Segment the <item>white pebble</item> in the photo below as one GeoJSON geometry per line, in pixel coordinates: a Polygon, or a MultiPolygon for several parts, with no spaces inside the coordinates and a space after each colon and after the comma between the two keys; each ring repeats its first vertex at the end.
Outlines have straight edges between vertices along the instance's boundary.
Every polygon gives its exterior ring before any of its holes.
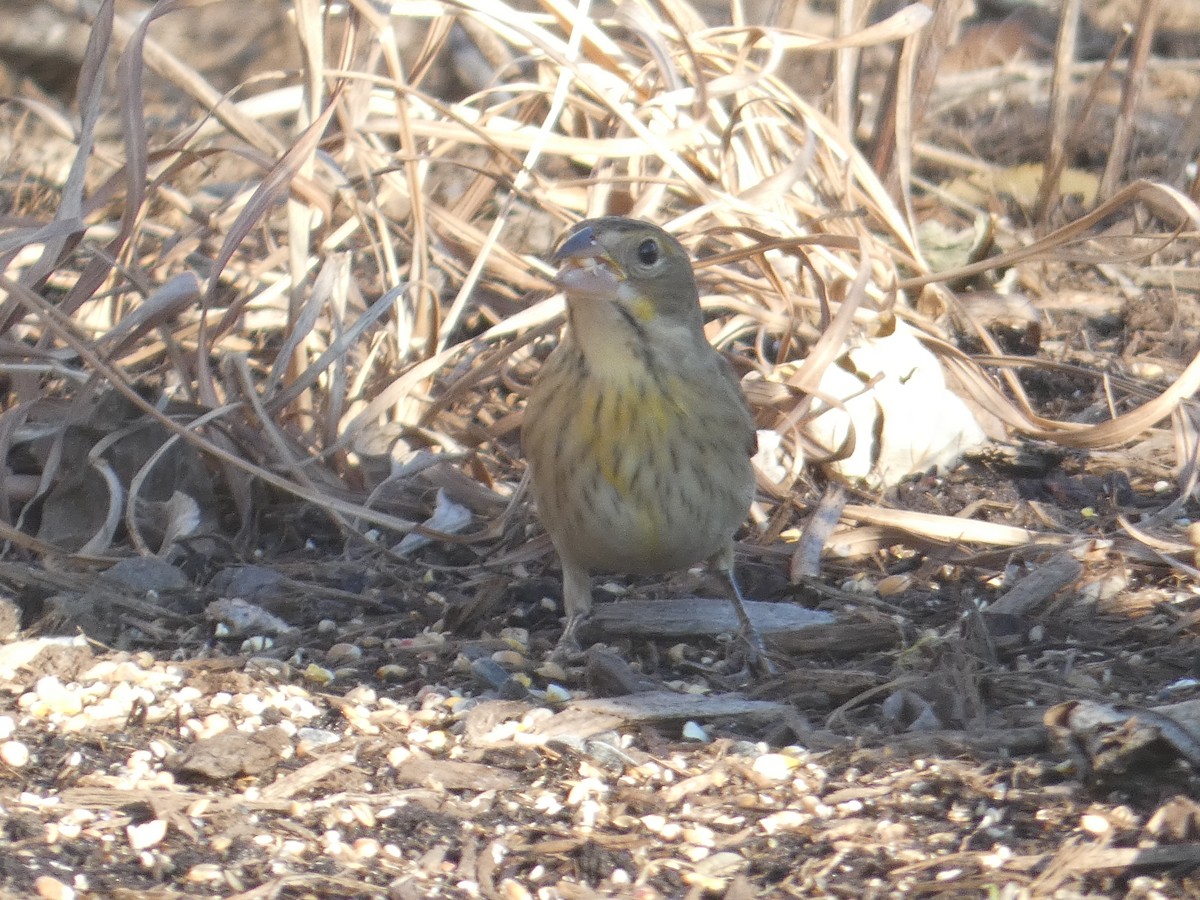
{"type": "Polygon", "coordinates": [[[782,781],[789,778],[793,769],[798,766],[799,761],[792,757],[776,753],[768,753],[759,757],[754,761],[753,770],[762,777],[776,781],[782,781]]]}
{"type": "Polygon", "coordinates": [[[30,752],[27,746],[22,741],[10,740],[0,744],[0,760],[12,768],[20,768],[28,764],[30,757],[30,752]]]}
{"type": "Polygon", "coordinates": [[[353,848],[357,856],[361,859],[368,859],[379,855],[381,848],[379,842],[372,838],[360,838],[354,841],[353,848]]]}
{"type": "Polygon", "coordinates": [[[131,825],[126,828],[127,836],[131,848],[136,851],[141,851],[149,849],[160,843],[166,837],[167,825],[166,820],[154,819],[139,825],[131,825]]]}
{"type": "Polygon", "coordinates": [[[561,704],[571,700],[571,694],[569,690],[559,684],[551,683],[546,688],[545,695],[548,702],[561,704]]]}
{"type": "Polygon", "coordinates": [[[332,731],[308,727],[299,728],[296,734],[297,740],[297,754],[302,755],[308,755],[318,749],[337,743],[342,739],[342,735],[332,731]]]}
{"type": "Polygon", "coordinates": [[[647,814],[641,818],[642,824],[651,832],[657,834],[665,827],[667,821],[664,816],[657,814],[647,814]]]}
{"type": "Polygon", "coordinates": [[[206,863],[193,866],[188,872],[186,876],[188,881],[200,883],[221,881],[225,877],[221,866],[214,864],[206,863]]]}
{"type": "Polygon", "coordinates": [[[65,715],[77,715],[82,709],[82,698],[80,690],[67,687],[56,677],[52,675],[47,675],[38,680],[35,691],[39,700],[44,704],[48,713],[59,713],[65,715]]]}
{"type": "Polygon", "coordinates": [[[47,900],[74,900],[76,893],[72,887],[50,876],[41,876],[34,881],[38,896],[47,900]]]}
{"type": "Polygon", "coordinates": [[[798,830],[812,820],[812,816],[797,810],[785,810],[768,815],[759,820],[759,825],[769,835],[784,832],[798,830]]]}
{"type": "Polygon", "coordinates": [[[360,685],[347,692],[343,697],[346,702],[364,705],[372,705],[376,704],[378,699],[377,692],[373,689],[364,685],[360,685]]]}

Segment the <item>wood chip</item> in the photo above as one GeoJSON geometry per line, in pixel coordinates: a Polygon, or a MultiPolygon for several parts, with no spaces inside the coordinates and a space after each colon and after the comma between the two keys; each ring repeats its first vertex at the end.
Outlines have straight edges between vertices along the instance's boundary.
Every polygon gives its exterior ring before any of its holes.
{"type": "Polygon", "coordinates": [[[595,715],[612,716],[631,722],[644,722],[735,717],[759,720],[768,720],[782,716],[791,710],[787,704],[758,700],[750,700],[739,694],[698,696],[662,691],[654,691],[616,698],[600,698],[577,701],[570,707],[595,715]]]}
{"type": "MultiPolygon", "coordinates": [[[[679,598],[647,601],[637,600],[600,604],[595,608],[589,626],[606,635],[636,636],[654,639],[675,639],[737,633],[740,625],[730,600],[705,598],[679,598]]],[[[757,629],[769,641],[772,636],[795,633],[816,625],[828,625],[835,621],[832,615],[787,603],[769,603],[749,600],[745,605],[747,613],[757,629]]]]}
{"type": "Polygon", "coordinates": [[[396,767],[396,781],[416,786],[439,787],[448,790],[467,790],[478,791],[507,789],[516,785],[517,779],[513,774],[485,764],[417,757],[413,756],[396,767]]]}
{"type": "Polygon", "coordinates": [[[1083,572],[1083,566],[1076,558],[1068,553],[1060,553],[1035,569],[988,606],[986,613],[1022,615],[1028,614],[1050,599],[1061,590],[1077,581],[1083,572]]]}

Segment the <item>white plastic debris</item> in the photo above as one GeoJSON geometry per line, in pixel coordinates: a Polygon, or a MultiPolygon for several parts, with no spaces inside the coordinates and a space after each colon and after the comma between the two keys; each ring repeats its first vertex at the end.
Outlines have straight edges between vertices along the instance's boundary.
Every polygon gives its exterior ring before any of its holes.
{"type": "MultiPolygon", "coordinates": [[[[462,530],[470,523],[471,513],[469,509],[451,500],[443,489],[438,489],[434,512],[423,524],[429,529],[448,534],[456,533],[462,530]]],[[[430,537],[413,532],[406,535],[392,550],[396,553],[402,555],[408,554],[431,542],[430,537]]]]}
{"type": "Polygon", "coordinates": [[[841,407],[818,401],[813,410],[825,410],[808,425],[809,436],[831,452],[842,449],[853,434],[853,450],[846,458],[829,463],[829,468],[845,480],[865,482],[873,486],[891,486],[912,473],[953,467],[964,452],[984,444],[986,436],[964,401],[947,388],[940,360],[920,342],[914,329],[899,319],[890,334],[863,339],[826,370],[817,393],[831,401],[840,401],[841,407]]]}

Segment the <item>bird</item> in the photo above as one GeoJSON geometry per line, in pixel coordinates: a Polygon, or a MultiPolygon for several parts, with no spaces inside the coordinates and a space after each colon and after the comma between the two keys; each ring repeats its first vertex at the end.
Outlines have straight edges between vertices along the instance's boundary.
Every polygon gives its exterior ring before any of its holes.
{"type": "Polygon", "coordinates": [[[561,341],[545,361],[531,388],[521,429],[521,444],[530,472],[534,505],[561,562],[566,623],[558,648],[578,648],[575,634],[592,609],[592,574],[601,571],[628,574],[665,573],[710,560],[731,582],[735,612],[750,645],[749,661],[762,671],[774,671],[748,615],[734,568],[734,535],[746,518],[756,490],[751,458],[756,450],[756,424],[733,367],[707,340],[691,258],[679,241],[656,224],[613,215],[581,221],[568,231],[550,261],[559,267],[554,281],[565,297],[567,323],[561,341]]]}

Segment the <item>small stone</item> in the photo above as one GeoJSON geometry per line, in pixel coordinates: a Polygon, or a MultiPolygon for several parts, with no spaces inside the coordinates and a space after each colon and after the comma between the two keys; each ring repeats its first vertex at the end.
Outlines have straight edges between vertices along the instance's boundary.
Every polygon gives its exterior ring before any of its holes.
{"type": "Polygon", "coordinates": [[[326,653],[326,664],[334,668],[341,666],[351,665],[361,660],[364,654],[362,648],[350,643],[341,642],[333,644],[326,653]]]}
{"type": "Polygon", "coordinates": [[[561,685],[551,683],[547,686],[545,694],[547,701],[551,703],[567,703],[572,697],[571,692],[561,685]]]}
{"type": "Polygon", "coordinates": [[[223,868],[219,865],[208,863],[194,865],[188,872],[186,876],[187,880],[196,883],[203,883],[221,881],[223,878],[223,868]]]}
{"type": "Polygon", "coordinates": [[[1139,379],[1146,381],[1157,381],[1165,377],[1165,369],[1159,364],[1148,360],[1140,359],[1134,359],[1129,362],[1129,370],[1130,374],[1139,379]]]}
{"type": "Polygon", "coordinates": [[[697,871],[689,871],[682,874],[682,880],[687,884],[701,891],[712,894],[723,893],[726,886],[726,881],[720,878],[706,875],[697,871]]]}
{"type": "Polygon", "coordinates": [[[261,635],[256,635],[250,637],[243,641],[241,648],[241,652],[252,654],[260,654],[264,651],[270,649],[274,646],[274,641],[269,637],[261,635]]]}
{"type": "Polygon", "coordinates": [[[354,841],[353,848],[357,856],[361,859],[368,859],[373,858],[379,855],[381,848],[380,842],[373,838],[359,838],[354,841]]]}
{"type": "Polygon", "coordinates": [[[35,689],[35,693],[48,714],[57,713],[64,715],[76,715],[82,710],[83,704],[81,691],[72,689],[65,685],[55,675],[48,675],[38,679],[35,689]]]}
{"type": "Polygon", "coordinates": [[[324,686],[332,683],[336,678],[335,673],[331,670],[313,663],[306,667],[303,673],[304,679],[309,682],[320,686],[324,686]]]}
{"type": "Polygon", "coordinates": [[[344,696],[344,701],[364,705],[373,705],[377,703],[378,699],[377,693],[371,687],[364,685],[360,685],[347,692],[344,696]]]}
{"type": "Polygon", "coordinates": [[[499,636],[515,650],[523,652],[528,648],[529,642],[529,632],[527,628],[513,627],[506,627],[501,630],[499,636]]]}
{"type": "Polygon", "coordinates": [[[9,740],[0,745],[0,760],[12,768],[21,768],[28,764],[30,757],[30,752],[27,746],[23,742],[15,740],[9,740]]]}
{"type": "Polygon", "coordinates": [[[409,671],[406,667],[396,664],[385,664],[377,669],[375,673],[376,677],[383,681],[389,681],[393,682],[402,680],[408,677],[409,671]]]}
{"type": "Polygon", "coordinates": [[[187,589],[190,583],[185,574],[178,568],[156,557],[131,557],[122,559],[100,575],[101,579],[126,587],[143,594],[151,592],[179,591],[187,589]]]}
{"type": "Polygon", "coordinates": [[[494,659],[485,657],[467,663],[467,667],[473,676],[484,685],[493,688],[498,688],[509,680],[509,672],[501,665],[497,663],[494,659]]]}
{"type": "Polygon", "coordinates": [[[777,813],[768,815],[759,820],[759,825],[769,835],[783,832],[799,830],[812,819],[811,815],[803,813],[797,810],[784,810],[777,813]]]}
{"type": "Polygon", "coordinates": [[[880,580],[876,587],[878,594],[882,597],[894,596],[908,590],[912,584],[912,580],[911,576],[905,575],[892,575],[887,576],[880,580]]]}
{"type": "Polygon", "coordinates": [[[546,681],[565,682],[567,679],[567,673],[563,666],[558,663],[551,660],[544,663],[535,670],[537,674],[546,681]]]}
{"type": "Polygon", "coordinates": [[[651,832],[657,834],[666,826],[667,820],[664,816],[657,814],[647,814],[641,818],[642,824],[651,832]]]}
{"type": "Polygon", "coordinates": [[[247,674],[256,674],[284,682],[290,681],[292,677],[292,664],[283,660],[260,656],[247,659],[244,669],[247,674]]]}
{"type": "Polygon", "coordinates": [[[47,900],[74,900],[76,893],[72,887],[50,876],[41,876],[36,879],[35,886],[38,896],[47,900]]]}
{"type": "Polygon", "coordinates": [[[248,634],[279,635],[293,634],[298,630],[279,617],[239,597],[212,601],[205,608],[205,617],[216,625],[224,625],[230,633],[242,635],[248,634]]]}
{"type": "Polygon", "coordinates": [[[223,597],[238,597],[255,602],[283,596],[285,592],[282,573],[274,569],[257,565],[247,565],[228,568],[217,573],[209,583],[210,590],[223,597]]]}
{"type": "Polygon", "coordinates": [[[491,657],[492,661],[509,670],[522,670],[529,666],[529,662],[527,658],[520,653],[512,650],[502,650],[494,652],[491,657]]]}
{"type": "Polygon", "coordinates": [[[506,879],[499,885],[499,896],[505,900],[532,900],[533,896],[528,889],[513,879],[506,879]]]}
{"type": "Polygon", "coordinates": [[[329,730],[310,727],[302,727],[296,731],[296,752],[298,756],[307,756],[319,749],[338,743],[342,738],[341,734],[329,730]]]}
{"type": "Polygon", "coordinates": [[[131,825],[126,828],[127,836],[131,848],[136,851],[147,850],[156,846],[165,838],[167,830],[167,824],[165,820],[159,819],[154,819],[139,825],[131,825]]]}
{"type": "Polygon", "coordinates": [[[788,779],[793,771],[799,764],[798,760],[791,757],[776,753],[768,753],[757,758],[753,765],[753,770],[762,777],[775,781],[782,781],[788,779]]]}

